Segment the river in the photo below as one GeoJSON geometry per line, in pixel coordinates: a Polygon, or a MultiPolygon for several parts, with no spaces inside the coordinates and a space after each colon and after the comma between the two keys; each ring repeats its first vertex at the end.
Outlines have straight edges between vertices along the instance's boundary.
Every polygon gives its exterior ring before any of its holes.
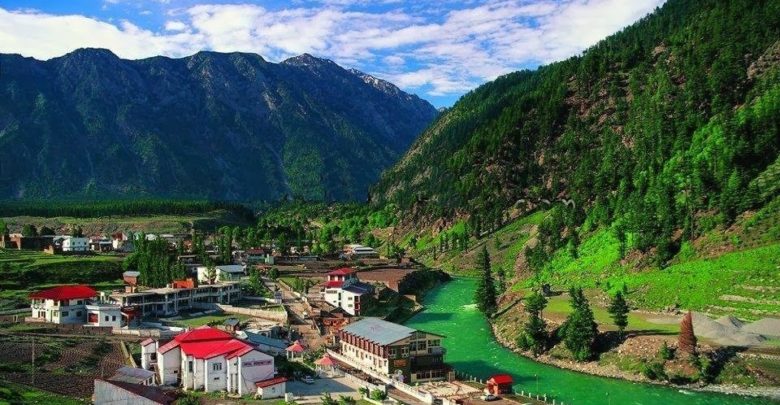
{"type": "Polygon", "coordinates": [[[445,361],[460,371],[484,380],[494,373],[507,373],[513,376],[515,390],[551,395],[558,403],[563,402],[567,405],[592,404],[626,404],[659,405],[682,404],[688,405],[767,404],[766,400],[720,394],[696,392],[667,387],[594,376],[561,369],[531,360],[501,346],[494,338],[487,322],[473,303],[473,292],[476,286],[476,279],[457,278],[430,291],[424,299],[426,310],[414,316],[405,324],[411,327],[444,335],[443,344],[447,350],[445,361]]]}

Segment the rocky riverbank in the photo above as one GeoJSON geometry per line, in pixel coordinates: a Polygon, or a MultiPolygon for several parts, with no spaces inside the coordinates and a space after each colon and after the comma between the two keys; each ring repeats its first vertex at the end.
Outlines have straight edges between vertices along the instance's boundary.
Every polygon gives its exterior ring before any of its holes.
{"type": "Polygon", "coordinates": [[[743,386],[728,384],[711,384],[707,385],[699,384],[678,385],[667,382],[656,381],[650,380],[642,375],[621,370],[613,364],[605,365],[595,361],[587,362],[577,362],[570,360],[556,358],[546,353],[534,358],[530,353],[520,350],[511,338],[502,333],[495,323],[491,323],[493,334],[498,342],[505,347],[523,356],[542,363],[565,369],[604,377],[615,378],[636,382],[647,383],[676,387],[682,390],[689,390],[715,392],[734,395],[770,398],[776,401],[780,401],[780,387],[760,386],[743,386]]]}

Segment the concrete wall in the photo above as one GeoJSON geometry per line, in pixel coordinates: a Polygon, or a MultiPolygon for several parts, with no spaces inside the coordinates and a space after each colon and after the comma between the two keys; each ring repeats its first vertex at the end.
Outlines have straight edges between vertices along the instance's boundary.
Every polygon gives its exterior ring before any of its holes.
{"type": "Polygon", "coordinates": [[[161,384],[166,385],[174,385],[178,381],[181,365],[181,356],[180,349],[174,348],[163,354],[158,353],[158,364],[161,384]]]}
{"type": "Polygon", "coordinates": [[[94,404],[99,405],[158,405],[158,403],[141,396],[132,393],[100,379],[96,379],[94,382],[94,404]]]}
{"type": "Polygon", "coordinates": [[[240,393],[245,394],[256,392],[255,382],[269,379],[274,377],[274,358],[255,349],[239,358],[238,366],[239,372],[240,393]]]}
{"type": "Polygon", "coordinates": [[[227,363],[224,356],[217,356],[215,358],[204,360],[205,374],[204,378],[205,390],[209,392],[219,391],[227,389],[227,363]],[[216,367],[220,368],[217,370],[213,369],[216,367]]]}

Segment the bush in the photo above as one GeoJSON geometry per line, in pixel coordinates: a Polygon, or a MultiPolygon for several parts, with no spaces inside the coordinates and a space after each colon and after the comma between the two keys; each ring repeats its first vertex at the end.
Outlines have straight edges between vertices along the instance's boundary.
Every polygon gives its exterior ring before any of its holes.
{"type": "Polygon", "coordinates": [[[673,359],[675,355],[675,351],[673,348],[669,347],[667,343],[664,341],[659,351],[659,355],[662,359],[667,360],[671,360],[673,359]]]}
{"type": "Polygon", "coordinates": [[[379,389],[374,389],[376,390],[371,391],[370,396],[371,399],[377,401],[382,401],[386,399],[387,398],[387,394],[379,389]]]}
{"type": "Polygon", "coordinates": [[[359,386],[358,391],[362,396],[367,397],[368,397],[370,393],[369,394],[369,389],[366,387],[360,387],[359,386]]]}
{"type": "Polygon", "coordinates": [[[666,380],[666,374],[664,368],[663,363],[656,362],[652,362],[645,365],[642,370],[642,374],[647,378],[651,380],[666,380]]]}

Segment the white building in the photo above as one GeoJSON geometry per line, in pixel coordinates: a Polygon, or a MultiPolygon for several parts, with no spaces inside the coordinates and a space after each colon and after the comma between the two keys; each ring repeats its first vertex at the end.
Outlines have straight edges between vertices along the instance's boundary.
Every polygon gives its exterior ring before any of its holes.
{"type": "Polygon", "coordinates": [[[328,273],[323,294],[323,300],[336,307],[342,308],[346,312],[354,316],[359,316],[364,305],[372,296],[373,292],[373,288],[370,284],[361,283],[356,276],[354,270],[347,268],[341,268],[328,273]]]}
{"type": "Polygon", "coordinates": [[[344,252],[346,256],[352,259],[365,258],[378,258],[379,256],[378,252],[374,249],[370,247],[357,244],[351,244],[345,246],[344,252]]]}
{"type": "Polygon", "coordinates": [[[227,332],[206,326],[204,326],[177,336],[171,341],[161,346],[158,341],[147,340],[142,343],[142,366],[147,369],[156,368],[160,383],[166,385],[180,385],[185,390],[224,391],[238,395],[259,394],[263,399],[282,397],[286,389],[286,378],[275,378],[274,358],[261,352],[254,347],[241,340],[236,339],[227,332]]]}
{"type": "Polygon", "coordinates": [[[90,302],[86,304],[87,317],[87,321],[86,325],[104,327],[121,328],[123,324],[121,306],[105,302],[90,302]]]}
{"type": "Polygon", "coordinates": [[[89,239],[85,237],[64,236],[61,239],[62,252],[87,252],[89,249],[89,239]]]}
{"type": "MultiPolygon", "coordinates": [[[[220,266],[215,266],[215,272],[216,274],[215,281],[239,281],[241,277],[246,273],[243,265],[222,265],[220,266]]],[[[198,281],[202,283],[206,283],[210,281],[208,277],[208,266],[199,266],[196,268],[197,272],[198,281]]]]}
{"type": "Polygon", "coordinates": [[[89,300],[94,299],[98,294],[95,290],[88,286],[84,285],[66,285],[56,287],[49,289],[40,291],[30,294],[31,301],[32,319],[39,321],[61,324],[82,324],[86,322],[87,318],[87,310],[86,306],[89,300]]]}
{"type": "Polygon", "coordinates": [[[177,314],[180,310],[192,308],[199,303],[207,303],[230,304],[240,299],[242,295],[239,282],[221,282],[213,285],[202,285],[190,288],[181,288],[165,287],[132,292],[115,292],[110,295],[112,300],[124,307],[135,307],[139,309],[141,316],[167,316],[177,314]]]}

